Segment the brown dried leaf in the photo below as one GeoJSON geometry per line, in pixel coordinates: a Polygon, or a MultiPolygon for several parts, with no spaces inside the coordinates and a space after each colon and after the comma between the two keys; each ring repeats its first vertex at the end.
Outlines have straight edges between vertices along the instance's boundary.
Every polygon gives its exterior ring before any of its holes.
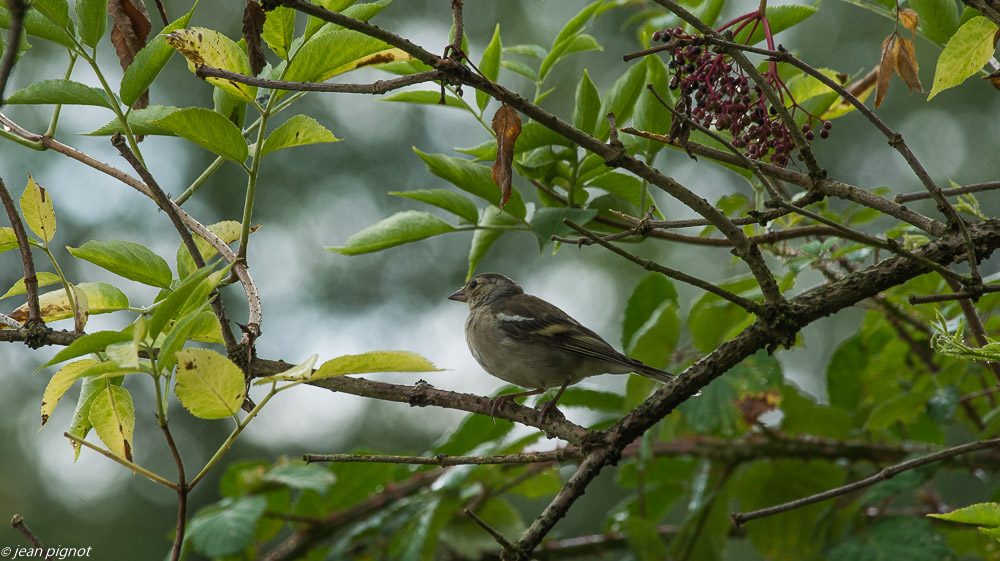
{"type": "Polygon", "coordinates": [[[883,41],[880,61],[876,84],[876,97],[874,107],[879,107],[887,92],[892,74],[894,70],[894,61],[893,50],[895,43],[896,34],[894,33],[888,37],[883,41]]]}
{"type": "Polygon", "coordinates": [[[260,4],[251,0],[247,0],[242,21],[242,33],[247,45],[247,50],[251,71],[254,76],[258,75],[265,66],[266,61],[262,45],[261,35],[266,16],[260,4]]]}
{"type": "Polygon", "coordinates": [[[902,78],[909,88],[911,92],[915,89],[920,93],[924,93],[918,74],[918,64],[915,55],[915,50],[913,42],[905,38],[899,37],[896,42],[894,50],[895,66],[897,74],[902,78]]]}
{"type": "Polygon", "coordinates": [[[512,165],[515,143],[522,130],[522,121],[517,111],[504,103],[497,111],[492,122],[492,128],[497,136],[497,157],[491,169],[492,180],[500,187],[502,196],[499,206],[501,211],[512,195],[512,165]]]}
{"type": "Polygon", "coordinates": [[[915,31],[918,24],[918,14],[914,10],[907,8],[908,9],[899,10],[898,16],[899,21],[903,26],[911,31],[915,31]]]}
{"type": "MultiPolygon", "coordinates": [[[[140,49],[145,46],[148,37],[152,29],[150,17],[142,0],[108,0],[108,12],[113,22],[110,37],[119,58],[120,64],[123,70],[129,66],[140,49]]],[[[136,101],[132,106],[133,110],[147,107],[149,103],[148,89],[136,101]]]]}

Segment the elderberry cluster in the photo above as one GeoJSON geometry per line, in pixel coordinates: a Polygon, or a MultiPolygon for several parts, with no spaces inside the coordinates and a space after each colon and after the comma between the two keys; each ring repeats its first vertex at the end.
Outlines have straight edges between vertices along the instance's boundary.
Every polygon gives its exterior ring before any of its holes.
{"type": "MultiPolygon", "coordinates": [[[[688,98],[689,118],[705,127],[713,127],[719,131],[728,131],[732,136],[733,145],[743,150],[748,157],[760,160],[768,159],[777,166],[785,166],[790,160],[790,153],[795,147],[790,133],[778,116],[774,107],[770,107],[759,86],[751,84],[748,78],[727,55],[710,51],[698,37],[685,33],[680,27],[655,32],[651,39],[676,45],[666,51],[672,56],[668,66],[671,72],[669,87],[688,98]]],[[[776,73],[766,73],[765,77],[783,97],[789,94],[776,73]]],[[[808,122],[801,126],[808,141],[813,139],[812,123],[820,120],[807,112],[808,122]]],[[[819,137],[827,139],[832,123],[823,121],[819,137]]],[[[803,109],[791,100],[792,113],[803,109]]]]}

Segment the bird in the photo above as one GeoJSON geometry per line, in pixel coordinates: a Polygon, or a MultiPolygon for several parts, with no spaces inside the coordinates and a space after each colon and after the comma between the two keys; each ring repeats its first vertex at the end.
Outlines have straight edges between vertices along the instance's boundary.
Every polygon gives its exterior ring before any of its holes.
{"type": "Polygon", "coordinates": [[[665,383],[673,379],[674,375],[622,354],[593,331],[584,326],[556,306],[540,298],[525,293],[520,285],[506,276],[496,273],[483,273],[471,277],[462,288],[450,295],[447,299],[468,303],[469,314],[465,322],[466,341],[473,356],[486,372],[499,379],[532,390],[497,396],[490,400],[490,413],[493,418],[498,408],[514,398],[539,394],[550,388],[559,387],[555,397],[543,406],[540,413],[540,423],[554,406],[567,387],[587,377],[608,373],[615,374],[635,373],[665,383]]]}

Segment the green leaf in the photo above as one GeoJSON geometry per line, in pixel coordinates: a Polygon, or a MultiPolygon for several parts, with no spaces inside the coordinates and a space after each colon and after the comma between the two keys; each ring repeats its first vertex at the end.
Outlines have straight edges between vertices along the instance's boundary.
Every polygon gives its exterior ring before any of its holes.
{"type": "MultiPolygon", "coordinates": [[[[617,125],[621,127],[631,116],[646,83],[646,62],[640,62],[635,64],[619,78],[615,82],[605,95],[602,101],[600,115],[603,116],[610,112],[614,113],[617,125]]],[[[608,138],[610,134],[610,126],[606,119],[598,119],[596,136],[603,140],[608,138]]]]}
{"type": "MultiPolygon", "coordinates": [[[[34,10],[29,10],[25,13],[24,22],[24,30],[27,35],[41,38],[58,44],[71,49],[76,47],[73,37],[73,34],[53,23],[44,16],[34,10]]],[[[6,7],[0,6],[0,28],[10,29],[10,15],[6,7]]]]}
{"type": "Polygon", "coordinates": [[[209,109],[198,107],[192,107],[173,112],[151,123],[170,131],[218,155],[238,163],[244,162],[249,154],[247,145],[240,129],[224,116],[209,109]]]}
{"type": "Polygon", "coordinates": [[[523,76],[534,82],[538,80],[537,73],[529,66],[519,61],[511,60],[502,60],[500,66],[523,76]]]}
{"type": "Polygon", "coordinates": [[[975,504],[946,513],[942,514],[928,514],[928,516],[953,522],[991,527],[1000,527],[1000,503],[992,502],[975,504]]]}
{"type": "MultiPolygon", "coordinates": [[[[499,207],[501,194],[499,188],[492,180],[490,173],[490,168],[463,159],[452,157],[442,154],[427,154],[414,147],[415,152],[422,158],[430,171],[461,189],[471,194],[481,198],[499,207]]],[[[526,208],[519,192],[514,188],[511,198],[503,210],[518,218],[523,219],[526,214],[526,208]]]]}
{"type": "Polygon", "coordinates": [[[415,353],[404,351],[372,351],[356,355],[345,355],[327,361],[312,375],[311,380],[315,380],[349,374],[379,372],[426,372],[441,371],[425,358],[415,353]]]}
{"type": "Polygon", "coordinates": [[[90,105],[111,108],[111,103],[103,90],[85,85],[71,80],[61,79],[51,79],[34,83],[16,92],[6,99],[4,103],[13,104],[55,104],[78,105],[90,105]]]}
{"type": "Polygon", "coordinates": [[[918,415],[924,411],[928,400],[927,396],[916,392],[911,392],[899,396],[879,404],[874,408],[865,425],[865,430],[874,432],[883,430],[897,423],[908,423],[914,420],[918,415]]]}
{"type": "Polygon", "coordinates": [[[587,6],[571,19],[567,23],[561,30],[553,42],[552,48],[544,57],[539,70],[540,80],[544,80],[553,66],[562,58],[568,54],[567,50],[575,39],[603,4],[603,0],[596,0],[587,6]]]}
{"type": "Polygon", "coordinates": [[[321,125],[313,118],[303,115],[295,115],[287,120],[266,138],[259,157],[284,148],[320,143],[329,143],[341,141],[327,129],[321,125]]]}
{"type": "Polygon", "coordinates": [[[268,505],[268,499],[260,494],[241,498],[231,502],[224,500],[224,506],[202,509],[191,522],[184,540],[190,540],[192,547],[200,553],[212,558],[232,556],[243,552],[252,542],[257,524],[263,515],[268,505]]]}
{"type": "MultiPolygon", "coordinates": [[[[409,103],[431,105],[436,105],[440,106],[441,95],[439,91],[419,90],[401,92],[387,97],[380,98],[380,101],[409,103]]],[[[461,99],[453,95],[446,93],[444,97],[446,106],[465,110],[469,109],[468,105],[461,99]]]]}
{"type": "Polygon", "coordinates": [[[402,56],[387,54],[395,51],[387,44],[356,31],[344,30],[337,30],[322,33],[313,37],[303,45],[289,65],[284,79],[291,81],[322,82],[332,77],[358,67],[360,62],[377,53],[388,52],[379,63],[408,60],[408,55],[402,56]]]}
{"type": "Polygon", "coordinates": [[[479,211],[474,202],[466,196],[447,189],[440,188],[436,189],[417,190],[401,192],[391,190],[388,194],[404,197],[422,202],[440,208],[458,216],[470,223],[475,224],[479,218],[479,211]]]}
{"type": "Polygon", "coordinates": [[[67,248],[71,254],[78,258],[88,261],[117,275],[149,285],[164,288],[170,285],[172,274],[166,261],[147,248],[137,243],[125,241],[89,241],[79,248],[67,248]]]}
{"type": "MultiPolygon", "coordinates": [[[[127,116],[127,121],[132,132],[137,135],[164,135],[175,136],[172,132],[151,123],[179,110],[172,106],[152,105],[146,108],[130,111],[127,116]]],[[[118,119],[113,119],[105,125],[93,131],[83,134],[91,136],[110,136],[117,132],[124,133],[124,128],[118,119]]]]}
{"type": "Polygon", "coordinates": [[[19,201],[25,224],[47,244],[53,239],[56,229],[56,222],[51,197],[47,191],[35,182],[33,178],[29,173],[29,181],[19,201]]]}
{"type": "MultiPolygon", "coordinates": [[[[92,427],[89,417],[92,403],[96,399],[100,392],[106,390],[108,385],[117,386],[121,385],[123,377],[109,379],[99,378],[87,378],[83,380],[81,390],[68,433],[81,439],[86,437],[92,427]]],[[[70,442],[75,452],[74,462],[78,459],[82,446],[74,442],[70,442]]]]}
{"type": "Polygon", "coordinates": [[[906,559],[908,561],[938,561],[955,558],[954,553],[946,540],[936,533],[929,520],[925,518],[906,516],[891,516],[879,520],[864,531],[838,544],[830,549],[825,557],[829,561],[886,561],[906,559]]]}
{"type": "MultiPolygon", "coordinates": [[[[55,274],[47,272],[36,272],[36,279],[38,283],[38,288],[42,287],[52,285],[60,282],[60,278],[55,274]]],[[[1,299],[26,293],[24,278],[21,278],[4,294],[0,298],[1,299]]]]}
{"type": "Polygon", "coordinates": [[[920,28],[929,39],[940,44],[945,44],[959,27],[959,18],[958,5],[952,0],[910,0],[909,5],[918,13],[920,28]]]}
{"type": "Polygon", "coordinates": [[[172,368],[176,363],[176,357],[174,353],[182,348],[185,343],[197,329],[202,331],[204,323],[218,325],[218,320],[208,308],[209,305],[207,301],[202,307],[182,316],[171,327],[159,346],[160,352],[159,363],[165,369],[172,368]]]}
{"type": "Polygon", "coordinates": [[[92,359],[84,359],[63,366],[49,381],[44,391],[40,409],[42,426],[45,425],[58,402],[85,370],[98,363],[92,359]]]}
{"type": "Polygon", "coordinates": [[[281,58],[287,60],[290,46],[294,37],[296,11],[290,7],[280,6],[267,13],[261,36],[273,52],[281,58]]]}
{"type": "Polygon", "coordinates": [[[469,263],[466,280],[471,277],[489,249],[508,229],[522,229],[525,224],[524,222],[507,213],[501,213],[498,207],[491,205],[482,210],[478,227],[474,232],[468,259],[469,263]]]}
{"type": "MultiPolygon", "coordinates": [[[[174,30],[165,36],[167,43],[182,54],[188,61],[189,70],[194,73],[197,65],[205,65],[251,76],[249,61],[246,54],[237,43],[215,30],[199,27],[174,30]]],[[[253,102],[257,92],[257,87],[219,78],[205,78],[207,82],[230,94],[240,98],[247,102],[253,102]]]]}
{"type": "Polygon", "coordinates": [[[315,464],[293,464],[275,467],[261,475],[261,480],[297,489],[308,489],[324,495],[332,484],[336,483],[336,476],[325,468],[315,464]]]}
{"type": "Polygon", "coordinates": [[[2,253],[14,249],[18,247],[17,238],[13,228],[7,227],[0,227],[0,253],[2,253]]]}
{"type": "Polygon", "coordinates": [[[541,46],[533,44],[520,44],[515,46],[504,47],[503,51],[507,53],[532,57],[541,60],[545,58],[548,54],[548,50],[541,46]]]}
{"type": "MultiPolygon", "coordinates": [[[[661,101],[647,88],[643,86],[636,108],[634,118],[634,125],[637,129],[658,134],[667,134],[671,123],[671,114],[661,101]]],[[[656,87],[668,83],[667,70],[659,57],[646,57],[647,73],[646,82],[656,87]]],[[[637,139],[640,145],[644,145],[644,151],[652,156],[665,146],[662,143],[647,139],[637,139]]]]}
{"type": "Polygon", "coordinates": [[[866,345],[865,338],[859,334],[844,341],[834,352],[827,367],[826,378],[828,395],[831,404],[847,411],[854,411],[862,398],[862,385],[860,377],[868,362],[868,353],[872,352],[866,345]]]}
{"type": "Polygon", "coordinates": [[[49,20],[64,29],[72,29],[72,24],[69,15],[69,8],[67,0],[36,0],[31,3],[31,8],[35,9],[49,20]]]}
{"type": "Polygon", "coordinates": [[[618,196],[634,206],[638,207],[641,201],[642,181],[634,176],[614,171],[608,171],[587,182],[586,187],[598,187],[611,194],[618,196]]]}
{"type": "Polygon", "coordinates": [[[216,419],[235,416],[244,401],[246,389],[243,372],[228,358],[212,350],[190,348],[177,351],[177,364],[175,392],[183,406],[194,416],[205,419],[216,419]]]}
{"type": "Polygon", "coordinates": [[[663,368],[667,366],[676,347],[679,337],[681,324],[676,303],[668,300],[658,308],[651,317],[635,334],[632,340],[629,355],[653,367],[663,368]]]}
{"type": "Polygon", "coordinates": [[[135,415],[132,399],[128,391],[115,385],[108,385],[103,390],[96,394],[90,404],[89,415],[89,421],[95,431],[110,452],[121,458],[131,461],[133,456],[132,449],[132,442],[135,423],[135,415]]]}
{"type": "Polygon", "coordinates": [[[661,306],[668,302],[677,303],[677,292],[671,281],[660,273],[648,273],[638,284],[627,301],[622,328],[622,344],[625,349],[630,349],[633,337],[654,317],[661,306]]]}
{"type": "Polygon", "coordinates": [[[76,0],[75,4],[75,8],[81,41],[86,45],[92,47],[96,47],[106,30],[108,17],[107,8],[108,0],[76,0]]]}
{"type": "MultiPolygon", "coordinates": [[[[242,227],[240,222],[230,220],[216,223],[208,226],[208,229],[219,237],[224,244],[231,244],[240,238],[242,227]]],[[[178,248],[176,255],[176,261],[179,278],[184,279],[198,269],[197,268],[185,244],[181,243],[178,248]]],[[[213,246],[198,233],[192,231],[192,236],[203,260],[207,263],[219,252],[213,246]]]]}
{"type": "MultiPolygon", "coordinates": [[[[330,11],[339,13],[353,4],[358,0],[315,0],[313,3],[330,11]]],[[[304,39],[308,40],[318,31],[325,26],[328,22],[319,18],[312,16],[308,16],[304,35],[304,39]]]]}
{"type": "MultiPolygon", "coordinates": [[[[485,49],[479,64],[479,68],[483,75],[488,79],[495,82],[498,78],[502,54],[502,47],[499,28],[499,24],[497,24],[490,42],[485,49]]],[[[491,98],[488,94],[480,90],[476,90],[475,94],[480,113],[484,111],[488,104],[491,98]]]]}
{"type": "Polygon", "coordinates": [[[50,360],[38,368],[36,372],[51,365],[91,353],[102,352],[110,345],[132,340],[132,334],[128,331],[99,331],[78,338],[69,345],[61,350],[50,360]]]}
{"type": "Polygon", "coordinates": [[[932,99],[940,92],[960,84],[980,70],[990,59],[994,52],[993,38],[998,29],[997,24],[982,16],[977,16],[962,25],[948,41],[938,59],[932,88],[927,101],[932,99]]]}
{"type": "MultiPolygon", "coordinates": [[[[165,36],[172,32],[187,26],[197,5],[196,1],[190,11],[174,21],[167,26],[135,55],[134,59],[125,70],[119,89],[119,94],[124,104],[131,106],[150,86],[165,66],[175,51],[168,43],[165,36]]],[[[134,111],[129,114],[129,122],[131,127],[131,118],[134,111]]]]}
{"type": "Polygon", "coordinates": [[[441,219],[427,212],[409,210],[397,213],[352,235],[342,247],[326,247],[325,249],[346,255],[354,255],[379,251],[395,246],[417,241],[430,237],[450,232],[456,231],[455,227],[441,219]]]}
{"type": "Polygon", "coordinates": [[[163,301],[158,304],[150,320],[148,327],[149,337],[155,339],[161,333],[171,320],[177,319],[185,314],[180,311],[186,308],[192,310],[200,308],[203,301],[220,280],[217,276],[212,276],[213,266],[206,266],[184,278],[163,301]]]}
{"type": "MultiPolygon", "coordinates": [[[[750,316],[746,311],[714,294],[706,293],[695,302],[688,317],[688,326],[696,346],[703,352],[710,352],[729,334],[739,329],[749,320],[750,316]]],[[[745,292],[756,289],[756,284],[752,278],[746,277],[739,280],[725,283],[720,287],[746,297],[745,292]]]]}
{"type": "Polygon", "coordinates": [[[566,219],[582,225],[587,223],[597,215],[597,211],[590,209],[578,209],[561,207],[559,208],[540,208],[534,213],[530,222],[531,230],[538,242],[540,251],[551,241],[552,235],[562,235],[574,231],[562,221],[566,219]]]}
{"type": "MultiPolygon", "coordinates": [[[[816,5],[768,5],[766,11],[770,31],[773,35],[800,23],[817,12],[818,8],[818,1],[816,5]]],[[[764,30],[762,25],[748,26],[735,36],[734,41],[745,44],[753,45],[765,39],[764,30]],[[747,42],[747,37],[751,29],[755,30],[751,39],[747,42]]]]}
{"type": "Polygon", "coordinates": [[[262,385],[272,383],[278,381],[308,381],[313,375],[313,366],[318,359],[318,355],[314,354],[303,362],[277,374],[260,378],[253,383],[256,385],[262,385]]]}
{"type": "Polygon", "coordinates": [[[637,516],[632,516],[626,521],[627,535],[627,541],[636,558],[642,561],[656,561],[670,558],[662,537],[658,533],[656,523],[652,520],[637,516]]]}
{"type": "Polygon", "coordinates": [[[601,105],[599,92],[590,77],[588,72],[585,68],[581,79],[577,86],[575,97],[575,105],[572,116],[572,121],[575,127],[588,134],[593,133],[598,118],[601,105]]]}

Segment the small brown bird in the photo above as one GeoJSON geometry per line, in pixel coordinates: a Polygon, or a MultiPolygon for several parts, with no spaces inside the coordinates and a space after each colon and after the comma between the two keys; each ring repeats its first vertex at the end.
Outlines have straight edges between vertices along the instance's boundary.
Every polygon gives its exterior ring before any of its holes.
{"type": "Polygon", "coordinates": [[[620,374],[633,372],[661,382],[669,382],[674,375],[652,367],[619,352],[598,335],[575,320],[559,308],[537,297],[526,294],[516,282],[501,274],[486,273],[473,276],[464,286],[447,298],[468,303],[470,312],[465,324],[466,339],[473,356],[488,373],[504,381],[534,390],[498,396],[490,400],[491,416],[504,403],[518,397],[538,394],[549,388],[560,387],[558,394],[541,409],[541,419],[556,403],[566,387],[587,377],[606,373],[620,374]]]}

